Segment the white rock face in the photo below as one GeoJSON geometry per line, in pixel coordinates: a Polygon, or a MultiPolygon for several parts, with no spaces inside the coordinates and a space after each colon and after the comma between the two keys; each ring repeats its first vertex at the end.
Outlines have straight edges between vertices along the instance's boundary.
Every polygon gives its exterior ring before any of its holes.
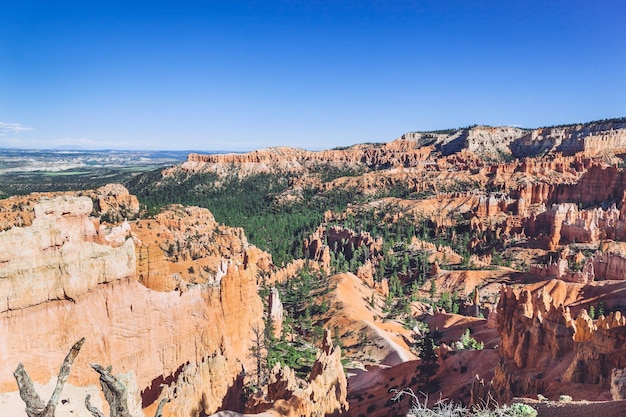
{"type": "Polygon", "coordinates": [[[134,244],[131,238],[117,243],[116,247],[106,244],[100,244],[96,228],[89,217],[93,207],[91,199],[87,197],[58,196],[52,199],[44,199],[35,206],[36,217],[30,227],[14,228],[0,233],[0,312],[19,309],[58,299],[74,299],[99,284],[132,276],[135,271],[136,262],[134,244]]]}
{"type": "Polygon", "coordinates": [[[517,157],[534,156],[549,152],[561,152],[565,155],[572,155],[577,152],[584,151],[588,154],[593,155],[609,150],[616,151],[626,149],[626,123],[602,122],[598,122],[587,125],[575,125],[547,128],[533,129],[510,145],[512,153],[517,157]]]}

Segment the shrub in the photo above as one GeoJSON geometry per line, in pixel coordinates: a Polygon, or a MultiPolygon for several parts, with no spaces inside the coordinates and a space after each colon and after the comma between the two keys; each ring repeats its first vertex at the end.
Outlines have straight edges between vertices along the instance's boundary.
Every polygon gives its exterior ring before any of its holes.
{"type": "Polygon", "coordinates": [[[464,333],[461,337],[459,341],[459,345],[462,346],[462,349],[471,350],[480,350],[484,349],[484,342],[477,342],[474,338],[470,336],[470,330],[471,329],[467,328],[464,333]]]}
{"type": "Polygon", "coordinates": [[[516,417],[536,417],[538,412],[529,405],[520,403],[515,403],[508,408],[508,412],[507,416],[516,417]]]}
{"type": "Polygon", "coordinates": [[[404,395],[409,395],[412,399],[412,404],[407,414],[407,417],[537,417],[537,411],[527,404],[517,403],[510,405],[498,406],[492,410],[484,406],[474,407],[470,410],[458,403],[451,401],[440,400],[431,408],[428,407],[428,397],[425,393],[422,403],[414,392],[410,389],[399,390],[391,390],[395,393],[391,400],[397,401],[404,395]]]}
{"type": "Polygon", "coordinates": [[[409,395],[412,399],[412,405],[406,417],[465,417],[468,411],[466,408],[459,404],[453,402],[441,401],[436,404],[432,409],[427,407],[428,400],[428,396],[424,394],[423,402],[421,402],[415,393],[410,389],[405,389],[400,391],[396,390],[391,391],[396,393],[392,398],[392,400],[397,401],[404,395],[409,395]]]}

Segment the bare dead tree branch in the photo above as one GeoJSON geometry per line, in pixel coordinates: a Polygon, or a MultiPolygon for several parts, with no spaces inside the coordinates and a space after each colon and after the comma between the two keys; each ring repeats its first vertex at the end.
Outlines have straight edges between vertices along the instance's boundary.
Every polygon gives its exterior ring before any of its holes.
{"type": "MultiPolygon", "coordinates": [[[[22,400],[25,401],[27,417],[55,417],[55,410],[58,403],[64,386],[67,381],[73,363],[86,339],[82,337],[70,350],[62,363],[55,388],[47,404],[45,404],[35,389],[33,382],[22,363],[18,364],[17,368],[14,373],[22,400]]],[[[111,373],[112,367],[105,368],[96,364],[91,364],[92,368],[100,374],[100,381],[105,398],[109,404],[111,417],[132,417],[128,407],[128,389],[120,380],[111,373]]],[[[95,417],[105,417],[105,415],[90,403],[91,396],[87,395],[85,399],[85,405],[88,411],[95,417]]],[[[162,417],[163,408],[169,399],[163,398],[159,404],[154,417],[162,417]]]]}
{"type": "Polygon", "coordinates": [[[45,406],[39,395],[36,392],[32,381],[21,362],[14,373],[18,386],[21,398],[26,403],[26,412],[29,417],[48,417],[48,415],[44,414],[45,406]]]}
{"type": "Polygon", "coordinates": [[[128,407],[128,392],[126,386],[117,378],[111,373],[112,367],[104,368],[97,364],[92,364],[91,367],[100,374],[100,382],[106,400],[110,407],[110,417],[131,417],[128,407]]]}
{"type": "Polygon", "coordinates": [[[57,404],[64,385],[68,379],[71,367],[81,348],[85,341],[84,337],[77,341],[73,346],[68,354],[65,358],[63,363],[60,369],[59,374],[55,388],[51,397],[48,404],[48,409],[52,405],[53,409],[57,404]]]}
{"type": "Polygon", "coordinates": [[[171,401],[167,398],[163,398],[160,402],[157,409],[156,414],[155,412],[155,417],[162,417],[163,408],[167,402],[171,401]]]}
{"type": "Polygon", "coordinates": [[[81,348],[86,338],[81,338],[70,350],[66,356],[60,369],[55,388],[46,406],[35,390],[33,382],[21,362],[14,373],[22,399],[26,405],[26,412],[29,417],[54,417],[56,407],[60,398],[63,387],[67,380],[73,363],[81,348]]]}
{"type": "Polygon", "coordinates": [[[92,395],[88,394],[85,399],[85,405],[87,409],[91,412],[94,417],[105,417],[103,413],[99,411],[96,407],[91,404],[90,401],[91,396],[92,395]]]}
{"type": "MultiPolygon", "coordinates": [[[[111,417],[132,417],[128,407],[128,389],[119,379],[111,373],[113,367],[104,368],[97,364],[92,364],[91,367],[100,374],[100,381],[105,398],[109,405],[111,417]]],[[[89,396],[87,396],[85,403],[88,409],[94,417],[105,417],[102,413],[89,403],[89,396]]],[[[162,417],[163,407],[170,400],[164,397],[160,403],[154,417],[162,417]]]]}

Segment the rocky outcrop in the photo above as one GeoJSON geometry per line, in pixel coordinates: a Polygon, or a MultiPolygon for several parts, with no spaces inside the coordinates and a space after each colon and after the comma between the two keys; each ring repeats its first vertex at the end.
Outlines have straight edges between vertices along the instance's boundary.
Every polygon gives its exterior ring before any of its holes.
{"type": "Polygon", "coordinates": [[[0,230],[8,230],[14,227],[25,227],[31,225],[36,216],[35,209],[42,200],[50,200],[60,197],[89,197],[92,201],[92,211],[88,214],[103,220],[115,222],[136,218],[139,213],[139,203],[137,198],[129,193],[127,189],[119,184],[109,184],[94,190],[66,192],[35,193],[23,196],[12,196],[0,201],[0,230]]]}
{"type": "MultiPolygon", "coordinates": [[[[1,390],[13,390],[12,372],[16,363],[23,361],[35,381],[46,382],[56,374],[60,355],[58,347],[80,335],[87,335],[88,339],[70,377],[70,383],[83,386],[95,384],[97,380],[88,363],[109,363],[122,372],[135,371],[145,406],[158,398],[160,383],[179,381],[178,369],[186,363],[201,363],[206,355],[223,351],[229,365],[228,372],[220,372],[219,379],[231,386],[241,369],[240,359],[245,358],[250,344],[249,329],[260,321],[262,314],[262,305],[256,294],[256,281],[245,271],[233,271],[221,281],[220,287],[204,288],[200,286],[182,292],[155,293],[130,279],[93,290],[74,303],[66,301],[17,311],[1,318],[2,344],[0,351],[5,353],[0,371],[1,390]]],[[[198,405],[207,392],[195,386],[195,395],[179,399],[190,405],[186,413],[172,415],[188,416],[191,409],[199,409],[198,405]]],[[[221,405],[220,401],[205,409],[211,413],[221,405]]]]}
{"type": "Polygon", "coordinates": [[[514,205],[515,201],[506,195],[499,195],[492,193],[488,195],[480,195],[477,206],[475,210],[477,216],[493,216],[499,213],[511,211],[514,205]]]}
{"type": "Polygon", "coordinates": [[[357,277],[371,288],[374,288],[375,284],[375,280],[374,277],[376,273],[376,269],[371,260],[367,260],[366,262],[357,269],[356,274],[357,277]]]}
{"type": "Polygon", "coordinates": [[[561,378],[564,383],[600,384],[607,381],[613,368],[621,367],[626,362],[626,319],[618,312],[592,320],[585,310],[581,310],[577,317],[573,318],[567,305],[577,299],[579,293],[585,291],[585,287],[577,284],[568,284],[561,281],[551,281],[538,286],[518,288],[503,288],[497,308],[497,327],[501,340],[501,353],[504,359],[500,374],[496,373],[493,383],[498,391],[518,395],[539,393],[553,382],[548,376],[556,363],[567,364],[561,378]],[[536,375],[542,375],[546,380],[537,380],[536,375]]]}
{"type": "Polygon", "coordinates": [[[280,339],[283,329],[284,309],[280,299],[280,293],[276,287],[271,287],[268,303],[268,316],[272,324],[275,338],[280,339]]]}
{"type": "Polygon", "coordinates": [[[626,259],[621,254],[598,252],[593,257],[585,258],[580,251],[577,255],[583,258],[579,261],[573,260],[582,268],[579,270],[574,270],[570,269],[570,263],[567,258],[562,256],[566,251],[564,250],[559,259],[550,262],[546,264],[531,264],[529,270],[529,274],[542,279],[554,279],[554,278],[568,282],[581,283],[586,284],[593,281],[606,280],[618,280],[622,281],[626,279],[624,272],[626,269],[626,259]]]}
{"type": "Polygon", "coordinates": [[[626,352],[624,348],[626,341],[626,320],[619,311],[610,314],[606,317],[600,316],[595,322],[589,318],[587,312],[583,310],[576,321],[574,340],[576,341],[574,358],[562,377],[567,381],[590,384],[604,383],[610,378],[611,368],[622,367],[626,360],[626,352]]]}
{"type": "Polygon", "coordinates": [[[503,357],[513,360],[514,364],[519,368],[535,367],[548,357],[561,357],[573,348],[573,335],[574,331],[571,325],[572,320],[569,311],[561,304],[555,304],[549,293],[545,290],[539,289],[533,293],[527,288],[516,289],[509,287],[502,289],[497,308],[498,316],[498,332],[501,338],[501,350],[503,357]]]}
{"type": "MultiPolygon", "coordinates": [[[[163,398],[175,399],[167,404],[166,416],[189,416],[206,415],[225,405],[225,401],[228,397],[230,391],[241,391],[241,378],[242,370],[241,363],[232,360],[232,356],[219,350],[212,354],[203,357],[198,361],[189,362],[181,366],[171,378],[175,380],[164,387],[157,401],[147,410],[146,415],[151,415],[151,409],[163,398]]],[[[229,347],[224,346],[225,351],[229,347]]]]}
{"type": "MultiPolygon", "coordinates": [[[[517,157],[537,156],[549,153],[561,153],[567,156],[581,152],[591,156],[606,151],[617,152],[626,149],[626,123],[619,120],[532,130],[509,127],[476,126],[462,129],[438,132],[410,132],[389,143],[355,145],[350,147],[316,152],[286,147],[269,148],[242,154],[218,154],[212,155],[190,154],[182,168],[189,172],[214,172],[221,175],[229,172],[229,165],[237,165],[238,175],[244,176],[256,173],[284,172],[301,173],[315,167],[325,166],[346,167],[361,167],[369,169],[384,169],[394,167],[416,167],[424,164],[431,153],[436,152],[448,156],[465,152],[499,160],[504,155],[513,155],[517,157]]],[[[470,164],[478,168],[482,162],[476,161],[470,164]]]]}
{"type": "Polygon", "coordinates": [[[602,253],[602,252],[595,255],[592,260],[596,279],[611,280],[626,280],[626,258],[616,253],[602,253]]]}
{"type": "Polygon", "coordinates": [[[140,281],[149,288],[160,291],[169,291],[184,288],[189,285],[205,284],[218,285],[221,278],[230,264],[243,265],[245,269],[252,265],[262,271],[269,272],[272,263],[271,256],[248,243],[242,228],[231,228],[218,224],[209,210],[197,207],[184,207],[180,205],[172,205],[160,213],[153,219],[148,219],[133,223],[132,228],[136,242],[137,260],[137,275],[140,281]]]}
{"type": "Polygon", "coordinates": [[[611,373],[611,378],[610,382],[611,388],[611,396],[614,401],[622,400],[626,399],[626,369],[613,369],[611,373]]]}
{"type": "Polygon", "coordinates": [[[471,128],[461,129],[454,131],[442,133],[432,132],[412,132],[404,134],[401,139],[411,140],[420,146],[428,145],[433,146],[445,155],[459,152],[464,149],[469,151],[478,153],[482,155],[499,156],[499,154],[510,154],[509,145],[514,141],[523,136],[527,130],[511,127],[476,126],[471,128]]]}
{"type": "Polygon", "coordinates": [[[576,203],[562,203],[553,205],[551,209],[539,214],[528,217],[524,222],[524,230],[526,235],[534,237],[543,237],[547,250],[555,250],[561,245],[566,245],[572,243],[592,243],[596,244],[605,239],[622,240],[626,235],[626,220],[614,204],[606,209],[599,207],[586,210],[579,209],[576,203]]]}
{"type": "Polygon", "coordinates": [[[611,151],[616,152],[626,149],[626,122],[620,121],[607,121],[605,122],[594,122],[582,125],[571,125],[547,128],[540,128],[528,132],[511,143],[511,151],[515,157],[535,156],[550,152],[561,152],[565,155],[572,155],[578,152],[584,152],[590,154],[597,154],[601,152],[611,151]]]}
{"type": "Polygon", "coordinates": [[[548,204],[556,203],[571,202],[585,206],[585,207],[599,204],[601,202],[620,201],[623,195],[626,184],[625,173],[623,169],[613,166],[605,167],[598,165],[593,165],[581,176],[579,180],[573,183],[559,184],[555,187],[554,191],[548,199],[548,204]]]}
{"type": "Polygon", "coordinates": [[[222,154],[210,155],[190,154],[186,163],[181,168],[189,172],[214,172],[220,175],[227,173],[230,165],[237,165],[237,175],[244,176],[252,174],[278,172],[302,173],[322,166],[363,168],[376,170],[397,167],[422,167],[432,152],[436,151],[449,155],[466,151],[498,157],[502,154],[510,154],[508,147],[510,143],[524,134],[526,130],[509,127],[496,127],[478,126],[470,129],[463,129],[447,134],[416,132],[408,133],[390,143],[357,145],[346,148],[313,152],[294,148],[282,147],[259,150],[243,154],[222,154]]]}
{"type": "Polygon", "coordinates": [[[362,247],[367,255],[365,258],[374,257],[382,250],[382,239],[375,239],[367,232],[356,233],[352,230],[336,226],[329,227],[329,228],[322,226],[304,242],[304,250],[308,258],[323,263],[330,263],[330,251],[334,252],[336,256],[340,254],[348,261],[352,260],[356,250],[362,247]]]}
{"type": "Polygon", "coordinates": [[[221,154],[211,155],[189,154],[187,162],[180,167],[188,172],[212,172],[223,175],[231,172],[230,167],[237,166],[237,175],[242,177],[253,174],[270,173],[301,173],[326,167],[331,167],[344,169],[348,167],[357,171],[365,169],[377,169],[397,166],[404,167],[418,166],[428,157],[430,149],[423,149],[408,141],[397,140],[386,144],[368,145],[358,145],[342,149],[327,150],[315,152],[286,147],[281,147],[258,150],[243,154],[221,154]]]}
{"type": "Polygon", "coordinates": [[[12,373],[19,362],[23,362],[35,382],[46,383],[57,374],[65,349],[59,349],[84,336],[87,340],[73,367],[68,384],[90,390],[97,382],[97,374],[89,368],[90,363],[111,364],[116,372],[135,372],[144,408],[166,394],[171,400],[166,415],[174,417],[213,413],[222,405],[225,394],[236,387],[243,367],[247,365],[252,327],[262,325],[263,307],[257,292],[257,278],[271,263],[271,258],[247,242],[241,230],[218,225],[207,210],[175,207],[151,220],[100,226],[98,220],[89,216],[93,211],[92,198],[67,195],[50,198],[43,197],[33,206],[34,217],[30,226],[12,228],[0,233],[0,292],[3,296],[0,312],[0,392],[16,391],[12,373]],[[174,249],[168,254],[169,245],[162,242],[172,242],[174,249]]]}
{"type": "Polygon", "coordinates": [[[21,309],[54,300],[75,300],[99,284],[107,283],[134,276],[136,262],[134,246],[129,234],[124,233],[117,239],[106,240],[89,216],[93,209],[92,200],[86,197],[58,196],[51,199],[44,198],[34,205],[34,218],[31,225],[26,227],[16,227],[0,233],[0,312],[21,309]]]}
{"type": "Polygon", "coordinates": [[[558,279],[566,282],[586,284],[595,280],[596,278],[593,261],[589,260],[583,264],[581,271],[572,271],[569,266],[568,260],[560,257],[559,259],[546,265],[538,264],[532,264],[529,269],[529,274],[540,278],[541,279],[558,279]]]}
{"type": "Polygon", "coordinates": [[[513,371],[510,371],[505,364],[501,363],[494,369],[494,376],[488,386],[479,383],[474,387],[472,387],[472,400],[474,404],[483,404],[494,400],[498,403],[508,403],[515,397],[520,397],[526,395],[532,395],[545,392],[545,381],[532,374],[513,371]]]}
{"type": "Polygon", "coordinates": [[[140,209],[139,202],[136,196],[131,195],[125,187],[119,184],[108,184],[98,189],[92,193],[86,193],[94,202],[94,211],[99,215],[102,220],[113,223],[129,219],[134,219],[138,216],[140,209]]]}
{"type": "Polygon", "coordinates": [[[264,398],[252,398],[249,407],[251,412],[269,409],[282,416],[324,417],[330,415],[340,415],[346,412],[349,406],[347,400],[347,381],[341,361],[341,352],[339,346],[333,346],[331,334],[327,328],[322,347],[318,352],[307,382],[298,379],[293,370],[286,366],[281,367],[278,363],[271,372],[266,394],[264,398]]]}

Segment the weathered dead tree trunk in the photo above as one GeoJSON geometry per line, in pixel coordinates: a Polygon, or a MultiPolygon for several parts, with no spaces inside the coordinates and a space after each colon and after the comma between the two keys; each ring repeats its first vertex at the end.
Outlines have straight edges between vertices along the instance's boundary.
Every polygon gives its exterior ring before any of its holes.
{"type": "Polygon", "coordinates": [[[125,385],[114,376],[111,373],[112,367],[110,366],[106,369],[101,366],[96,364],[92,364],[91,367],[100,374],[100,383],[106,400],[110,407],[110,417],[131,417],[128,407],[128,391],[125,385]]]}
{"type": "Polygon", "coordinates": [[[85,399],[85,405],[87,409],[91,412],[94,417],[105,417],[103,413],[99,411],[96,407],[91,404],[90,401],[91,396],[92,395],[88,394],[85,399]]]}
{"type": "MultiPolygon", "coordinates": [[[[96,364],[92,364],[91,367],[100,374],[100,383],[106,400],[109,405],[111,417],[133,417],[130,413],[128,406],[128,388],[118,378],[111,373],[112,367],[105,368],[96,364]]],[[[89,403],[90,396],[87,396],[85,402],[87,409],[91,412],[94,417],[104,417],[104,414],[89,403]]],[[[160,403],[154,417],[161,417],[164,404],[170,401],[165,397],[160,403]]]]}
{"type": "Polygon", "coordinates": [[[55,388],[47,404],[45,405],[35,390],[33,382],[21,362],[14,373],[18,386],[21,398],[26,403],[26,412],[29,417],[54,417],[56,408],[64,385],[68,378],[73,362],[78,354],[86,338],[83,338],[74,344],[65,358],[59,372],[55,388]]]}
{"type": "MultiPolygon", "coordinates": [[[[21,362],[14,373],[22,400],[25,401],[27,417],[55,417],[55,412],[63,387],[67,380],[73,363],[86,339],[82,337],[71,349],[65,358],[59,372],[55,388],[47,404],[44,404],[34,387],[33,382],[21,362]]],[[[125,385],[116,377],[111,374],[111,366],[106,369],[99,365],[91,365],[94,370],[100,374],[100,380],[105,399],[109,404],[111,417],[132,417],[128,408],[128,391],[125,385]]],[[[90,403],[90,394],[85,397],[85,405],[94,417],[106,417],[90,403]]],[[[156,409],[155,417],[162,417],[163,407],[170,399],[163,398],[156,409]]]]}
{"type": "Polygon", "coordinates": [[[157,408],[157,410],[155,414],[155,417],[162,417],[163,409],[166,403],[168,403],[170,400],[167,398],[163,398],[160,402],[157,408]]]}

